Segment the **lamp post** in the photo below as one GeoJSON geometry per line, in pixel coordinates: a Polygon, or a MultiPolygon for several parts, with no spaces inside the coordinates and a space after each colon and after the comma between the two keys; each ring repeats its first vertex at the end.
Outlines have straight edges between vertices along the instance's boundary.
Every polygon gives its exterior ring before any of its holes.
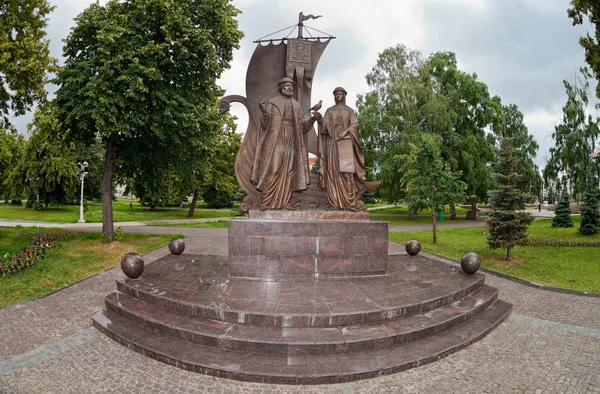
{"type": "Polygon", "coordinates": [[[83,197],[84,183],[84,179],[87,174],[88,174],[85,170],[88,165],[87,161],[82,162],[84,163],[77,163],[78,167],[79,165],[79,170],[77,174],[80,177],[81,181],[81,189],[80,210],[80,216],[79,223],[85,223],[84,216],[83,197]]]}

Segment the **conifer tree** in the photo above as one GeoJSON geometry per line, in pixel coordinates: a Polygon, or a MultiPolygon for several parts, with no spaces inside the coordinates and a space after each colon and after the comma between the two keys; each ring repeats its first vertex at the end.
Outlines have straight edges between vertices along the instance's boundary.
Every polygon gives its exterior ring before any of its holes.
{"type": "Polygon", "coordinates": [[[492,193],[492,210],[487,220],[488,230],[488,245],[491,249],[506,248],[506,260],[510,260],[512,249],[516,246],[523,246],[526,242],[526,232],[528,225],[532,223],[533,217],[530,213],[517,211],[524,208],[527,195],[519,190],[516,186],[521,175],[516,172],[517,160],[510,139],[504,136],[501,140],[498,171],[494,176],[500,188],[492,193]]]}
{"type": "Polygon", "coordinates": [[[598,230],[600,217],[599,206],[599,197],[600,193],[594,188],[584,194],[584,200],[581,209],[581,221],[579,230],[580,234],[589,235],[597,234],[598,230]]]}
{"type": "Polygon", "coordinates": [[[555,209],[555,216],[552,221],[552,227],[573,227],[573,222],[571,218],[571,210],[569,198],[567,194],[564,192],[558,204],[555,209]]]}

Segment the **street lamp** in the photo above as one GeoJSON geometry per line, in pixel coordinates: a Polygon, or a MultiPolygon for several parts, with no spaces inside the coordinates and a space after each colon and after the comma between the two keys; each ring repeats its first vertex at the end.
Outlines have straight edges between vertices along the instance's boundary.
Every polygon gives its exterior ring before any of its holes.
{"type": "Polygon", "coordinates": [[[85,171],[85,170],[88,165],[87,161],[82,162],[84,163],[77,163],[78,167],[79,165],[79,170],[77,174],[80,177],[81,181],[81,189],[80,210],[80,216],[79,223],[85,223],[84,216],[83,197],[84,183],[84,179],[87,174],[89,173],[85,171]]]}

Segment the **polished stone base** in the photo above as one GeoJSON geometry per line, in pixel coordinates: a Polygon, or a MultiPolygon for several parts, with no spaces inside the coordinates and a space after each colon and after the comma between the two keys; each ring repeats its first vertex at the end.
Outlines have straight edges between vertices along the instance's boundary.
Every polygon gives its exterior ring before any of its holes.
{"type": "Polygon", "coordinates": [[[274,278],[314,278],[332,276],[384,275],[387,268],[388,236],[388,222],[347,220],[263,220],[251,219],[233,219],[229,221],[229,275],[239,277],[274,278]]]}
{"type": "Polygon", "coordinates": [[[382,276],[309,279],[285,279],[273,281],[230,277],[227,258],[220,256],[169,255],[149,265],[139,279],[124,278],[116,282],[119,290],[106,296],[106,309],[93,317],[93,325],[114,340],[149,357],[187,370],[226,378],[267,383],[300,384],[340,383],[394,373],[435,361],[467,346],[483,337],[509,316],[512,306],[498,299],[498,291],[484,284],[485,278],[482,274],[465,275],[459,267],[420,256],[390,256],[388,273],[382,276]]]}

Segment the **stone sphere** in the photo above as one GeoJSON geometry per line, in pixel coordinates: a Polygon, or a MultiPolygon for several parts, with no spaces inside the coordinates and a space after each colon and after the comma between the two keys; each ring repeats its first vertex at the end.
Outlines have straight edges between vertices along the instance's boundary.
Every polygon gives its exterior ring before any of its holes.
{"type": "Polygon", "coordinates": [[[407,253],[411,256],[416,256],[421,250],[421,245],[419,241],[415,240],[411,240],[406,243],[405,248],[407,253]]]}
{"type": "Polygon", "coordinates": [[[144,270],[144,260],[139,254],[135,253],[127,253],[122,257],[121,262],[121,267],[124,274],[130,278],[137,278],[141,276],[144,270]]]}
{"type": "Polygon", "coordinates": [[[170,252],[175,255],[179,255],[183,253],[185,249],[185,244],[183,240],[181,239],[175,238],[170,241],[168,245],[170,252]]]}
{"type": "Polygon", "coordinates": [[[480,266],[480,257],[475,253],[471,252],[464,255],[461,260],[461,267],[463,271],[467,274],[473,274],[479,270],[480,266]]]}

